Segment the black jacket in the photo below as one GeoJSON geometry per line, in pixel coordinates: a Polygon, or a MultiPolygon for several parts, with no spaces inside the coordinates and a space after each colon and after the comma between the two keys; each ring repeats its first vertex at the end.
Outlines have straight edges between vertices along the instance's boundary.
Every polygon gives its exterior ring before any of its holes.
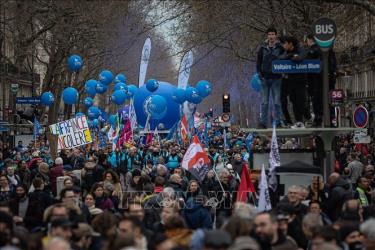
{"type": "Polygon", "coordinates": [[[327,211],[327,213],[331,220],[334,221],[339,217],[343,207],[343,204],[348,200],[352,198],[353,198],[353,191],[351,190],[351,186],[349,182],[341,177],[340,177],[330,190],[330,194],[325,204],[325,207],[327,211]]]}
{"type": "Polygon", "coordinates": [[[268,79],[279,79],[281,78],[281,74],[273,74],[272,71],[272,61],[279,59],[279,58],[284,52],[284,50],[280,43],[276,43],[275,47],[274,48],[270,48],[267,43],[263,43],[259,48],[257,55],[257,60],[256,65],[257,71],[260,75],[260,77],[268,79]]]}
{"type": "MultiPolygon", "coordinates": [[[[279,59],[286,60],[291,60],[295,62],[300,62],[306,58],[306,50],[300,46],[298,45],[291,51],[285,51],[279,58],[279,59]]],[[[286,74],[286,77],[288,81],[297,81],[306,80],[306,74],[304,73],[295,73],[291,74],[286,74]]]]}

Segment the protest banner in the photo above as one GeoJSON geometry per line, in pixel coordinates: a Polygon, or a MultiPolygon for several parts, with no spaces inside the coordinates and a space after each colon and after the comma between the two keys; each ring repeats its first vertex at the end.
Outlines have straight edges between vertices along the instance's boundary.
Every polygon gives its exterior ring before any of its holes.
{"type": "Polygon", "coordinates": [[[50,125],[49,128],[51,133],[58,136],[58,143],[57,143],[59,151],[63,149],[69,149],[77,147],[91,143],[92,139],[90,131],[88,125],[87,120],[85,116],[80,116],[71,119],[54,124],[50,125]]]}

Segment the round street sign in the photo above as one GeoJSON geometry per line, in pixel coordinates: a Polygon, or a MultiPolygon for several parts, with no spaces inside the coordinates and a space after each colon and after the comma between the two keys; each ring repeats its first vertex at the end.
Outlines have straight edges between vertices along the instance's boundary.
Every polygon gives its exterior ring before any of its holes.
{"type": "Polygon", "coordinates": [[[324,17],[317,20],[313,25],[314,38],[316,42],[320,47],[324,48],[328,48],[332,46],[336,37],[337,29],[336,23],[331,19],[327,18],[324,17]]]}
{"type": "Polygon", "coordinates": [[[19,88],[19,84],[15,83],[12,83],[11,86],[11,91],[14,95],[15,94],[17,93],[19,88]]]}
{"type": "Polygon", "coordinates": [[[369,117],[367,109],[361,105],[354,110],[353,117],[353,121],[354,125],[358,128],[363,128],[367,125],[369,117]]]}

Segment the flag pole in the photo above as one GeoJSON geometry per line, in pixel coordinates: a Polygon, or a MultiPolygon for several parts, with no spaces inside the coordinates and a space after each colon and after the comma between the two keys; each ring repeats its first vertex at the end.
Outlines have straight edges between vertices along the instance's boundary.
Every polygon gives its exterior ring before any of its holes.
{"type": "MultiPolygon", "coordinates": [[[[223,191],[223,195],[226,191],[224,189],[222,184],[216,171],[214,168],[214,166],[212,169],[214,173],[214,174],[218,181],[221,189],[223,191]]],[[[230,197],[232,197],[232,195],[230,192],[230,197]]]]}
{"type": "Polygon", "coordinates": [[[148,129],[150,120],[150,115],[148,114],[145,125],[144,130],[145,134],[147,132],[148,134],[149,131],[149,127],[148,129]]]}
{"type": "Polygon", "coordinates": [[[129,107],[129,111],[128,118],[130,122],[131,132],[132,140],[134,137],[134,135],[132,126],[131,122],[132,124],[131,117],[131,113],[133,105],[133,98],[131,98],[130,101],[129,107]]]}

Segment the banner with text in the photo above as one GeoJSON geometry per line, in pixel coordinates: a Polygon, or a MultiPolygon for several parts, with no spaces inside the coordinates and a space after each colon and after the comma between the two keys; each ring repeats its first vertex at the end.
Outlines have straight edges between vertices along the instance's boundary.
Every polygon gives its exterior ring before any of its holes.
{"type": "Polygon", "coordinates": [[[276,60],[272,61],[272,72],[277,74],[278,73],[285,73],[289,74],[298,73],[320,73],[321,69],[321,67],[320,60],[304,60],[300,62],[296,62],[291,60],[276,60]]]}
{"type": "Polygon", "coordinates": [[[51,133],[58,136],[58,151],[65,149],[69,149],[81,146],[92,142],[92,139],[87,120],[86,116],[80,116],[75,118],[74,118],[54,124],[50,125],[49,128],[51,133]]]}

